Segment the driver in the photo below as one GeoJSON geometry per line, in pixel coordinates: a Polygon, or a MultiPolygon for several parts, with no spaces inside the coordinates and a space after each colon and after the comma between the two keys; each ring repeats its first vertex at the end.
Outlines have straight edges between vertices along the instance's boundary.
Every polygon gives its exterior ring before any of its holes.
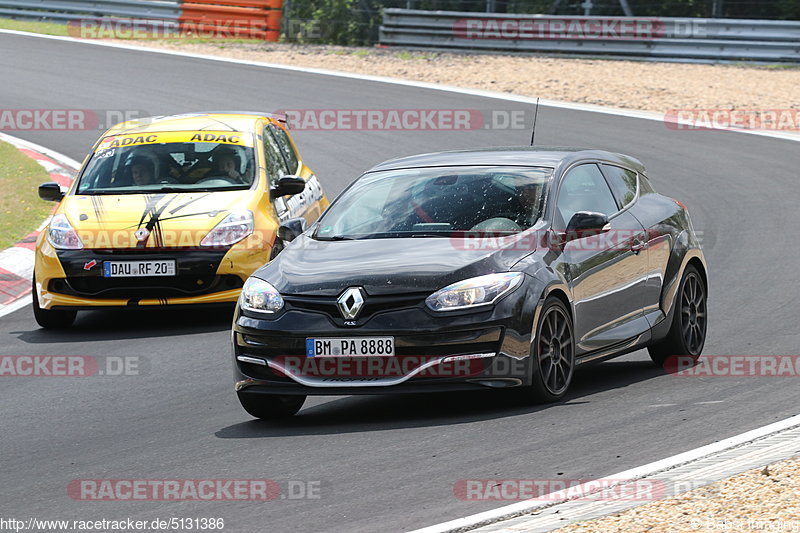
{"type": "Polygon", "coordinates": [[[214,162],[219,174],[237,182],[244,182],[245,178],[239,171],[240,166],[239,155],[231,149],[224,148],[220,148],[214,156],[214,162]]]}
{"type": "Polygon", "coordinates": [[[132,159],[131,164],[131,176],[135,185],[149,185],[155,183],[155,175],[153,162],[149,158],[142,156],[137,156],[132,159]]]}

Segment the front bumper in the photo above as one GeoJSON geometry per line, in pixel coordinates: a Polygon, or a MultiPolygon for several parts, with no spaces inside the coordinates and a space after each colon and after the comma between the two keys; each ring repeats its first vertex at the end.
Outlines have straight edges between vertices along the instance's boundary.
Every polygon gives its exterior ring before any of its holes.
{"type": "Polygon", "coordinates": [[[181,249],[127,249],[56,251],[45,241],[40,244],[36,254],[35,279],[40,306],[45,309],[77,309],[176,305],[221,304],[235,302],[246,279],[254,269],[268,261],[269,249],[256,251],[229,249],[217,250],[181,249]],[[103,261],[151,260],[172,259],[176,261],[176,277],[103,278],[103,261]]]}
{"type": "Polygon", "coordinates": [[[395,299],[396,306],[383,302],[364,314],[355,327],[344,325],[322,298],[312,304],[305,298],[286,297],[286,307],[272,320],[236,311],[232,336],[235,389],[243,394],[277,394],[326,395],[403,393],[516,387],[530,384],[530,344],[534,309],[525,308],[526,298],[513,294],[488,310],[456,313],[434,313],[424,306],[425,293],[395,299]],[[395,341],[395,356],[389,357],[306,357],[306,339],[318,337],[367,337],[392,336],[395,341]]]}

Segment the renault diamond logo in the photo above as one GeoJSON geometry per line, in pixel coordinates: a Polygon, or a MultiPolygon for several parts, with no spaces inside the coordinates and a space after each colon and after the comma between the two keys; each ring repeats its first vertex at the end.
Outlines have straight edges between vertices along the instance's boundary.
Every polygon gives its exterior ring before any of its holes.
{"type": "Polygon", "coordinates": [[[149,230],[145,228],[140,228],[142,229],[137,230],[134,234],[138,241],[142,241],[146,240],[149,236],[150,235],[150,231],[149,230]]]}
{"type": "Polygon", "coordinates": [[[364,305],[364,297],[362,289],[358,287],[350,287],[338,298],[337,305],[344,319],[354,319],[358,316],[364,305]]]}

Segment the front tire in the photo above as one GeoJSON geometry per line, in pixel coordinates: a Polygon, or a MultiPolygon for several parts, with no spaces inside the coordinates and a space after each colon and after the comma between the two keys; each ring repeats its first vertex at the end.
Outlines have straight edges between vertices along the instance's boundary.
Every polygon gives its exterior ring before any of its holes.
{"type": "Polygon", "coordinates": [[[291,417],[299,411],[307,397],[303,395],[255,395],[244,392],[237,392],[238,398],[243,408],[253,417],[266,420],[285,418],[291,417]]]}
{"type": "Polygon", "coordinates": [[[74,322],[77,315],[77,311],[61,310],[49,310],[41,308],[39,304],[34,274],[32,290],[32,304],[34,316],[36,321],[42,328],[49,329],[64,329],[70,327],[74,322]]]}
{"type": "Polygon", "coordinates": [[[551,403],[561,400],[566,394],[572,381],[575,365],[575,346],[572,321],[569,313],[563,302],[557,298],[551,297],[546,300],[541,312],[531,352],[532,359],[531,363],[533,372],[530,390],[533,400],[539,403],[551,403]]]}
{"type": "Polygon", "coordinates": [[[672,323],[666,337],[661,341],[648,347],[648,351],[653,362],[659,367],[663,367],[668,358],[672,356],[688,356],[697,359],[700,355],[704,346],[707,328],[707,294],[705,285],[699,272],[696,267],[689,265],[685,269],[677,295],[672,323]]]}

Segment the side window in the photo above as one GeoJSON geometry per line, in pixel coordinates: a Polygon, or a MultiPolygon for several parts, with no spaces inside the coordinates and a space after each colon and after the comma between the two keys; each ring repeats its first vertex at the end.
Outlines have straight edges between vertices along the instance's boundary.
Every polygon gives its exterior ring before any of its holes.
{"type": "Polygon", "coordinates": [[[602,165],[603,169],[613,193],[621,208],[627,205],[636,198],[637,186],[637,173],[620,167],[609,165],[602,165]]]}
{"type": "Polygon", "coordinates": [[[642,195],[646,194],[657,193],[648,178],[643,173],[639,177],[639,194],[642,195]]]}
{"type": "Polygon", "coordinates": [[[562,181],[556,206],[556,210],[561,220],[555,224],[561,228],[565,228],[569,221],[576,212],[583,211],[599,212],[608,215],[616,213],[619,209],[613,196],[600,170],[596,164],[585,164],[573,168],[562,181]]]}
{"type": "Polygon", "coordinates": [[[279,148],[284,157],[290,172],[293,174],[297,172],[299,161],[296,153],[286,132],[281,128],[271,124],[267,127],[273,134],[279,148]]]}
{"type": "Polygon", "coordinates": [[[274,186],[279,178],[283,176],[291,173],[288,168],[277,143],[267,127],[263,133],[263,140],[268,179],[270,187],[274,186]]]}

